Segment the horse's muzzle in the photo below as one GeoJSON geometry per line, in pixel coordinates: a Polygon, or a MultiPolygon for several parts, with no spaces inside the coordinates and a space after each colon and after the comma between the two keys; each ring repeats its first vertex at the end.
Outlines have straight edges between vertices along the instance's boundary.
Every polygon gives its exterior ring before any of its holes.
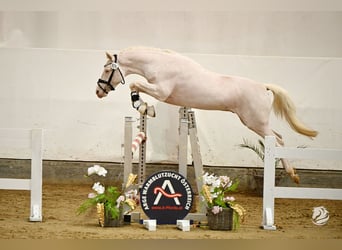
{"type": "Polygon", "coordinates": [[[106,96],[106,95],[107,94],[102,91],[98,89],[96,89],[96,94],[98,98],[102,98],[106,96]]]}

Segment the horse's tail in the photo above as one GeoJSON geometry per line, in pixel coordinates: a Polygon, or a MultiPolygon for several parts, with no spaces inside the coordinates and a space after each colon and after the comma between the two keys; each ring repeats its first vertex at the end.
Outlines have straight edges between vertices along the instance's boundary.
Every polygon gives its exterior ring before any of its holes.
{"type": "Polygon", "coordinates": [[[265,84],[266,88],[272,91],[274,95],[273,108],[276,115],[286,119],[287,123],[288,122],[292,129],[299,133],[309,137],[311,138],[317,136],[318,132],[307,127],[297,118],[296,113],[296,109],[294,104],[284,89],[278,86],[271,84],[265,84]]]}

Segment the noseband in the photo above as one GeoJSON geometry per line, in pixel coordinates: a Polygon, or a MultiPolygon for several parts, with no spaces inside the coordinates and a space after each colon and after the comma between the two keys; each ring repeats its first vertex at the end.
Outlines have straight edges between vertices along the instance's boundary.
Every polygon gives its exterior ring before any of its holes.
{"type": "Polygon", "coordinates": [[[123,75],[121,71],[117,62],[117,56],[118,55],[114,54],[114,61],[112,62],[110,62],[104,65],[104,67],[106,67],[110,65],[112,70],[108,80],[107,81],[100,78],[98,79],[97,84],[101,90],[108,94],[108,93],[104,87],[100,85],[102,84],[108,85],[111,90],[115,90],[111,83],[113,76],[116,70],[118,70],[120,74],[121,78],[121,84],[125,84],[125,80],[123,75]]]}

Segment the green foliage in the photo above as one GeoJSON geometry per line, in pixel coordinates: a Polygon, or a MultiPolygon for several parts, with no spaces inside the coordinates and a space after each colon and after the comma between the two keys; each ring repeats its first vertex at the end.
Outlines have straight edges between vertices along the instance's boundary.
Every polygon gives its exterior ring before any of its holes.
{"type": "MultiPolygon", "coordinates": [[[[263,141],[259,139],[258,142],[258,144],[253,144],[251,143],[246,139],[244,137],[243,142],[244,143],[239,144],[240,147],[252,150],[262,161],[263,163],[264,161],[264,155],[265,147],[263,141]]],[[[275,166],[277,167],[279,165],[280,159],[276,159],[275,166]]]]}
{"type": "MultiPolygon", "coordinates": [[[[134,182],[137,176],[131,173],[128,177],[125,186],[120,189],[115,186],[110,186],[106,187],[98,181],[94,183],[92,189],[97,193],[90,193],[87,200],[82,203],[77,210],[77,214],[81,214],[86,212],[89,209],[93,207],[98,207],[98,214],[103,215],[103,211],[105,214],[105,216],[110,218],[115,219],[119,218],[123,211],[123,206],[127,204],[125,213],[129,211],[127,209],[133,210],[136,208],[138,199],[138,191],[134,189],[128,190],[134,182]]],[[[107,173],[107,170],[99,165],[95,165],[88,168],[86,177],[105,177],[107,173]]]]}
{"type": "Polygon", "coordinates": [[[259,145],[257,145],[250,143],[247,139],[243,139],[243,143],[238,145],[240,146],[240,147],[249,149],[256,153],[259,158],[263,161],[264,161],[264,146],[263,142],[259,139],[258,141],[259,145]]]}
{"type": "Polygon", "coordinates": [[[239,184],[239,180],[237,179],[235,180],[234,180],[232,184],[225,192],[226,193],[231,192],[229,191],[233,192],[236,192],[239,184]]]}
{"type": "Polygon", "coordinates": [[[121,194],[120,189],[119,191],[117,187],[109,186],[103,194],[97,194],[95,197],[87,199],[86,201],[81,204],[77,211],[78,214],[81,214],[85,212],[92,207],[96,207],[97,203],[104,203],[105,210],[108,216],[110,214],[112,218],[118,218],[120,213],[119,207],[117,203],[118,198],[121,194]]]}

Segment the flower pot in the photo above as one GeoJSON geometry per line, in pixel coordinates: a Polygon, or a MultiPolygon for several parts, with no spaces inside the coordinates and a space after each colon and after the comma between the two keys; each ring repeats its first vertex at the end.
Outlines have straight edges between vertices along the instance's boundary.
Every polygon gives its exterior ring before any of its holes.
{"type": "Polygon", "coordinates": [[[234,210],[231,208],[222,208],[222,211],[216,214],[215,214],[210,210],[212,209],[207,209],[207,215],[208,225],[209,229],[214,230],[233,230],[233,218],[234,210]]]}
{"type": "Polygon", "coordinates": [[[102,227],[119,227],[124,225],[122,210],[123,209],[120,209],[120,213],[118,218],[112,218],[110,213],[107,212],[103,203],[98,203],[97,206],[97,210],[99,225],[102,227]]]}
{"type": "Polygon", "coordinates": [[[119,227],[123,226],[124,222],[123,221],[123,217],[121,216],[118,217],[120,218],[112,218],[108,213],[107,217],[105,214],[104,219],[104,225],[102,226],[107,227],[119,227]]]}

